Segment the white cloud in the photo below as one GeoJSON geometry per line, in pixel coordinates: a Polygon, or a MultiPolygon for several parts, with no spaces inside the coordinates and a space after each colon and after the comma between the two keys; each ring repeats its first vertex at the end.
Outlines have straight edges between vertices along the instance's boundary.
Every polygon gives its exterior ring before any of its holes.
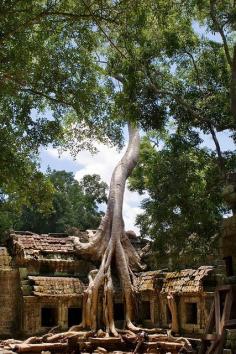
{"type": "MultiPolygon", "coordinates": [[[[116,165],[121,158],[124,152],[126,147],[119,153],[116,149],[107,146],[103,144],[96,144],[97,150],[98,148],[98,153],[93,155],[87,151],[81,151],[78,155],[74,162],[78,166],[78,170],[75,174],[75,179],[80,180],[85,174],[93,174],[95,173],[100,175],[103,181],[105,181],[109,186],[112,173],[116,165]]],[[[139,233],[139,229],[135,226],[135,218],[137,214],[141,212],[140,203],[144,196],[140,196],[137,192],[131,192],[126,188],[124,199],[123,209],[123,213],[125,224],[126,231],[131,229],[138,233],[139,233]]],[[[69,153],[70,152],[64,152],[61,156],[61,160],[68,160],[73,161],[73,159],[69,153]]],[[[58,157],[58,153],[56,149],[51,148],[47,150],[49,154],[53,157],[58,157]]]]}

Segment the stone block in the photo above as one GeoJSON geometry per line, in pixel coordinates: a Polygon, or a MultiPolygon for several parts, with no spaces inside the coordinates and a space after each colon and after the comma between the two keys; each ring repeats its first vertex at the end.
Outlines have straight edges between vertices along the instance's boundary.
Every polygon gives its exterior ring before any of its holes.
{"type": "Polygon", "coordinates": [[[27,268],[19,268],[20,279],[24,279],[27,278],[28,274],[27,268]]]}

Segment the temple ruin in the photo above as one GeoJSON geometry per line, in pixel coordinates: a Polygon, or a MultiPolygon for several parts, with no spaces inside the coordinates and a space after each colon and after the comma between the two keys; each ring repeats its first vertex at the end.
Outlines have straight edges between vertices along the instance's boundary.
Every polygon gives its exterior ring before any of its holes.
{"type": "MultiPolygon", "coordinates": [[[[159,353],[166,352],[177,353],[183,349],[183,344],[167,333],[170,328],[173,334],[187,338],[192,343],[191,352],[203,354],[208,353],[234,353],[236,348],[236,255],[235,251],[236,237],[236,217],[235,213],[236,197],[236,173],[229,176],[224,194],[232,209],[234,214],[223,220],[220,243],[221,260],[217,260],[214,266],[210,265],[200,266],[195,269],[182,269],[172,272],[165,269],[161,270],[154,270],[148,269],[142,272],[134,272],[136,301],[135,324],[141,328],[155,328],[158,334],[149,337],[149,341],[144,342],[144,351],[159,353]]],[[[0,343],[0,348],[12,348],[19,352],[29,352],[33,347],[38,353],[42,348],[52,348],[53,352],[67,352],[70,341],[66,342],[62,340],[57,343],[42,343],[44,337],[30,337],[35,335],[42,336],[55,326],[59,332],[67,331],[81,322],[83,314],[83,297],[89,283],[88,279],[99,265],[96,261],[83,259],[77,251],[75,237],[78,237],[81,242],[87,242],[95,232],[90,230],[72,237],[65,234],[46,234],[40,235],[29,232],[15,232],[11,233],[5,245],[0,248],[0,307],[1,311],[0,322],[0,338],[40,338],[42,344],[30,344],[21,341],[18,347],[15,340],[12,345],[4,341],[0,343]]],[[[123,328],[125,311],[124,307],[122,290],[115,272],[112,276],[115,290],[113,300],[114,316],[116,328],[123,328]]],[[[131,232],[127,232],[128,238],[137,251],[141,253],[146,244],[145,240],[141,240],[131,232]]],[[[100,341],[105,342],[105,338],[91,338],[86,350],[94,351],[99,345],[100,341]]],[[[102,301],[103,294],[101,290],[99,305],[99,328],[104,329],[102,301]]],[[[109,337],[109,345],[113,343],[121,348],[126,344],[121,338],[109,337]]],[[[129,337],[129,342],[133,343],[133,349],[136,338],[129,337]]],[[[85,339],[79,340],[76,333],[76,340],[80,343],[84,343],[85,339]]]]}
{"type": "MultiPolygon", "coordinates": [[[[39,235],[28,232],[18,232],[11,234],[6,247],[0,247],[0,288],[2,289],[0,297],[1,316],[0,321],[0,336],[30,336],[46,332],[50,327],[59,326],[61,330],[66,330],[72,326],[80,323],[82,319],[82,301],[83,293],[88,284],[88,274],[96,268],[96,264],[80,258],[74,249],[73,238],[62,234],[39,235]]],[[[214,269],[210,266],[203,266],[195,270],[189,269],[176,272],[158,271],[149,271],[136,273],[137,297],[137,308],[136,323],[144,327],[170,328],[171,314],[168,305],[167,297],[169,292],[174,295],[178,310],[180,333],[199,334],[203,333],[209,313],[215,286],[217,281],[214,269]]],[[[124,316],[122,293],[118,282],[114,279],[115,286],[114,307],[114,315],[117,327],[122,328],[124,316]]],[[[102,308],[100,308],[100,327],[103,328],[102,317],[102,308]]],[[[81,239],[86,239],[86,232],[81,234],[81,239]]],[[[137,240],[133,239],[134,243],[139,246],[137,240]]]]}

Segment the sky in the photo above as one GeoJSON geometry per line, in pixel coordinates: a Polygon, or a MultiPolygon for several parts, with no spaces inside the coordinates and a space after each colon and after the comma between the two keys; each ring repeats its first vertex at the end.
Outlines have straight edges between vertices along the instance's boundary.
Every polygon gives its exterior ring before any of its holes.
{"type": "MultiPolygon", "coordinates": [[[[41,166],[42,171],[45,171],[49,165],[51,169],[64,170],[74,173],[76,179],[79,180],[86,174],[99,174],[103,180],[109,185],[112,172],[114,168],[124,153],[125,147],[119,152],[115,149],[102,144],[95,144],[99,152],[93,155],[87,151],[81,151],[75,159],[71,156],[69,152],[64,152],[60,157],[58,151],[54,148],[50,147],[46,149],[42,149],[40,154],[41,166]]],[[[132,230],[139,234],[139,228],[135,224],[135,217],[142,212],[140,205],[141,201],[148,196],[141,196],[136,192],[131,192],[126,188],[124,200],[123,213],[126,230],[132,230]]],[[[225,131],[217,134],[222,150],[223,151],[230,150],[234,150],[235,146],[233,141],[229,136],[229,132],[225,131]]],[[[214,149],[214,144],[210,135],[200,136],[203,140],[202,145],[211,149],[214,149]]]]}

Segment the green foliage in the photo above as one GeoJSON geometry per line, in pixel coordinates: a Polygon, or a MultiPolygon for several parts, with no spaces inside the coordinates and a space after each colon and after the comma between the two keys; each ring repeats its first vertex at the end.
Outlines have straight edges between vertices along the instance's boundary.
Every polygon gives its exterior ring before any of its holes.
{"type": "MultiPolygon", "coordinates": [[[[94,140],[121,145],[122,141],[122,128],[126,121],[133,121],[147,131],[154,129],[160,132],[173,121],[178,134],[166,140],[166,146],[160,154],[147,145],[146,163],[153,159],[155,163],[146,168],[145,172],[135,171],[140,179],[138,189],[156,190],[151,199],[155,205],[156,200],[169,201],[167,193],[171,185],[172,195],[170,205],[165,204],[164,212],[158,211],[159,221],[153,219],[157,231],[167,235],[173,242],[177,237],[184,248],[184,234],[187,240],[195,231],[201,240],[210,238],[216,231],[221,212],[219,192],[219,176],[217,164],[223,158],[218,148],[218,157],[199,148],[197,130],[214,135],[215,131],[228,129],[235,132],[235,122],[230,110],[230,91],[232,71],[230,63],[233,47],[233,37],[232,32],[235,28],[235,4],[231,1],[208,1],[138,0],[133,7],[133,1],[82,1],[11,0],[2,2],[0,22],[0,59],[1,63],[0,74],[1,81],[0,96],[1,161],[0,186],[5,205],[10,202],[25,206],[25,225],[39,230],[43,225],[52,231],[64,230],[66,225],[77,225],[81,228],[95,227],[97,218],[95,203],[104,199],[102,189],[93,186],[100,180],[85,178],[79,185],[73,181],[73,176],[52,173],[47,180],[38,172],[37,157],[39,147],[51,143],[62,148],[69,148],[74,155],[82,148],[93,148],[94,140]],[[210,33],[219,33],[223,43],[217,43],[199,35],[194,29],[195,22],[203,24],[210,33]],[[50,208],[49,198],[52,192],[52,183],[56,191],[53,202],[55,213],[40,223],[41,211],[50,208]],[[210,211],[208,217],[204,218],[201,207],[205,202],[210,211]],[[165,217],[167,224],[177,223],[176,229],[171,235],[169,226],[165,229],[165,217]],[[157,171],[150,172],[160,163],[160,176],[157,171]],[[174,176],[178,176],[175,189],[173,181],[174,176]],[[89,219],[92,210],[96,220],[89,219]],[[153,178],[156,174],[160,177],[154,182],[153,178]],[[144,185],[146,178],[150,185],[144,185]],[[78,221],[78,214],[83,221],[78,221]]],[[[9,224],[10,214],[4,213],[4,224],[9,224]]],[[[145,221],[140,219],[144,230],[154,235],[145,225],[145,221]]],[[[227,159],[223,156],[225,170],[227,170],[227,159]]],[[[152,205],[147,203],[151,216],[152,205]]]]}
{"type": "Polygon", "coordinates": [[[12,169],[12,173],[7,174],[6,169],[1,171],[5,173],[6,181],[1,180],[0,199],[0,237],[2,238],[5,232],[10,229],[18,229],[18,220],[24,208],[29,208],[33,206],[40,213],[46,214],[51,213],[53,209],[52,200],[54,192],[54,188],[50,180],[40,172],[37,170],[37,166],[27,159],[28,160],[15,161],[9,160],[10,168],[12,169]]]}
{"type": "Polygon", "coordinates": [[[47,175],[55,190],[52,201],[53,209],[51,213],[45,214],[41,213],[36,206],[29,208],[25,208],[17,223],[17,227],[20,229],[32,231],[39,233],[59,232],[63,232],[74,227],[83,230],[97,227],[103,214],[98,208],[99,203],[106,202],[106,193],[107,187],[106,183],[102,182],[99,176],[97,174],[84,176],[80,182],[74,179],[73,173],[62,171],[49,170],[47,175]]]}
{"type": "MultiPolygon", "coordinates": [[[[222,179],[216,162],[217,158],[214,153],[199,147],[200,142],[198,135],[173,133],[164,140],[164,145],[160,150],[156,144],[160,139],[160,135],[152,134],[152,139],[144,138],[142,142],[141,155],[139,164],[130,180],[130,188],[141,193],[146,192],[149,196],[142,202],[143,213],[138,216],[136,222],[140,226],[142,235],[150,237],[154,242],[154,247],[157,257],[157,263],[164,259],[172,258],[174,266],[186,261],[185,265],[194,265],[194,262],[206,262],[207,256],[217,251],[216,243],[222,216],[227,210],[222,202],[222,179]]],[[[227,159],[232,161],[232,156],[228,153],[227,159]]]]}
{"type": "Polygon", "coordinates": [[[110,140],[121,142],[120,124],[112,125],[110,121],[106,119],[111,88],[102,74],[102,69],[95,51],[100,51],[102,42],[101,36],[95,30],[94,17],[106,21],[110,21],[104,14],[104,19],[99,7],[94,6],[92,16],[81,1],[24,1],[9,0],[1,2],[0,31],[0,61],[1,65],[0,70],[1,87],[0,92],[0,123],[1,137],[0,142],[1,158],[0,186],[2,193],[17,193],[29,199],[31,190],[24,187],[25,183],[30,186],[37,173],[37,157],[40,146],[45,146],[51,143],[55,146],[69,147],[75,153],[82,148],[91,146],[95,138],[104,142],[110,140]]]}

